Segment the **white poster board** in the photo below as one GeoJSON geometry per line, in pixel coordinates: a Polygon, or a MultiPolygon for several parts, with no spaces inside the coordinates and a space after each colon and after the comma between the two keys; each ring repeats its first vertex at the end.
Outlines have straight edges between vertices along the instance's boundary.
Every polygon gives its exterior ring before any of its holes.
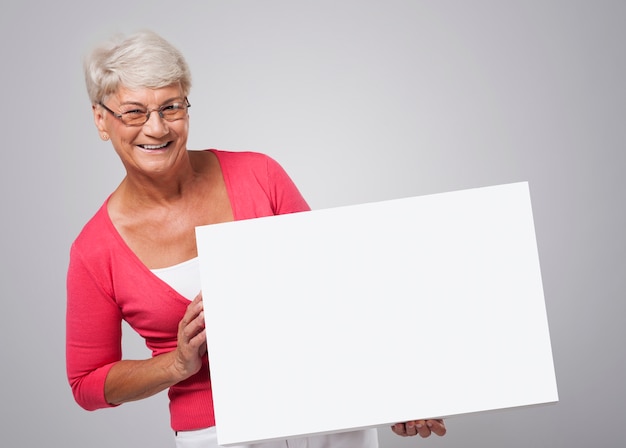
{"type": "Polygon", "coordinates": [[[229,445],[378,426],[419,418],[444,417],[466,413],[553,402],[558,399],[528,184],[524,182],[199,227],[196,231],[204,301],[210,365],[219,445],[229,445]]]}

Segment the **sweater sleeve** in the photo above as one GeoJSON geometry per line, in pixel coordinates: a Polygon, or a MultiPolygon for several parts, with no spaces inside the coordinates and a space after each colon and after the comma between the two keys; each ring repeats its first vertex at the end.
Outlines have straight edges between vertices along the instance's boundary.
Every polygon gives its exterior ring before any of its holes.
{"type": "Polygon", "coordinates": [[[266,157],[267,168],[268,188],[273,209],[274,214],[285,214],[306,211],[311,209],[293,181],[279,163],[270,157],[266,157]]]}
{"type": "Polygon", "coordinates": [[[67,277],[66,340],[66,365],[69,382],[76,402],[87,411],[114,406],[105,401],[104,384],[110,368],[121,359],[121,312],[111,295],[96,279],[85,264],[78,249],[73,245],[70,254],[70,261],[67,277]]]}

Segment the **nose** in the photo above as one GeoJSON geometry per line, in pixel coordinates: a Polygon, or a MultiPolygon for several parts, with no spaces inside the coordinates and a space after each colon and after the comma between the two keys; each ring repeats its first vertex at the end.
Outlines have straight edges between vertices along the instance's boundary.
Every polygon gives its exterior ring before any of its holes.
{"type": "Polygon", "coordinates": [[[156,110],[150,112],[147,120],[144,124],[144,133],[151,136],[160,137],[166,135],[169,131],[167,123],[163,118],[160,111],[156,110]]]}

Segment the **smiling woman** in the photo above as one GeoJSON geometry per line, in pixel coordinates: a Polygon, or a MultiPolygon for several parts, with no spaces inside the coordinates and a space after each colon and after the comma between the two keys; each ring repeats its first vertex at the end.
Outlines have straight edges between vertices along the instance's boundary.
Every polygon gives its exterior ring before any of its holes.
{"type": "MultiPolygon", "coordinates": [[[[196,226],[310,210],[308,205],[290,178],[278,163],[263,154],[214,150],[192,151],[187,150],[190,75],[186,62],[178,50],[153,32],[141,32],[122,40],[97,48],[85,62],[85,76],[95,124],[101,139],[110,140],[127,173],[98,211],[84,227],[72,245],[67,278],[67,370],[74,397],[81,406],[89,410],[116,406],[169,390],[171,422],[178,447],[217,447],[204,322],[202,297],[200,293],[195,230],[196,226]],[[123,319],[144,338],[153,355],[149,360],[123,360],[120,326],[123,319]]],[[[311,437],[307,441],[309,447],[369,448],[378,446],[376,430],[366,430],[311,437]]],[[[441,419],[397,424],[392,430],[401,435],[443,435],[446,429],[441,419]]],[[[287,446],[287,440],[257,445],[266,448],[287,446]]]]}

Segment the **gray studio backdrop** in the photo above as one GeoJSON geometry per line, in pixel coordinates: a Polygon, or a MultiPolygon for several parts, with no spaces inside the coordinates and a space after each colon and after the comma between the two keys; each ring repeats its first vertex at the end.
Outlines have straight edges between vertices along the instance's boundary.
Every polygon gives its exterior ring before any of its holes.
{"type": "MultiPolygon", "coordinates": [[[[130,32],[147,26],[160,32],[185,53],[193,71],[190,147],[263,151],[280,160],[316,209],[519,181],[529,181],[560,397],[559,404],[450,417],[447,437],[424,440],[398,438],[385,428],[379,432],[382,447],[626,447],[624,430],[625,324],[625,157],[626,2],[620,1],[286,1],[140,1],[76,2],[4,2],[0,8],[3,101],[0,124],[2,131],[2,294],[1,445],[9,447],[173,447],[165,394],[114,409],[86,413],[73,402],[65,377],[64,354],[65,273],[71,241],[121,179],[122,167],[109,144],[100,141],[93,125],[81,71],[81,57],[92,44],[114,32],[130,32]]],[[[427,362],[438,341],[401,341],[416,363],[427,362]]],[[[146,357],[147,349],[130,333],[125,344],[129,357],[146,357]]],[[[389,384],[391,394],[428,384],[389,384]]],[[[427,315],[428,308],[406,311],[427,315]]]]}

